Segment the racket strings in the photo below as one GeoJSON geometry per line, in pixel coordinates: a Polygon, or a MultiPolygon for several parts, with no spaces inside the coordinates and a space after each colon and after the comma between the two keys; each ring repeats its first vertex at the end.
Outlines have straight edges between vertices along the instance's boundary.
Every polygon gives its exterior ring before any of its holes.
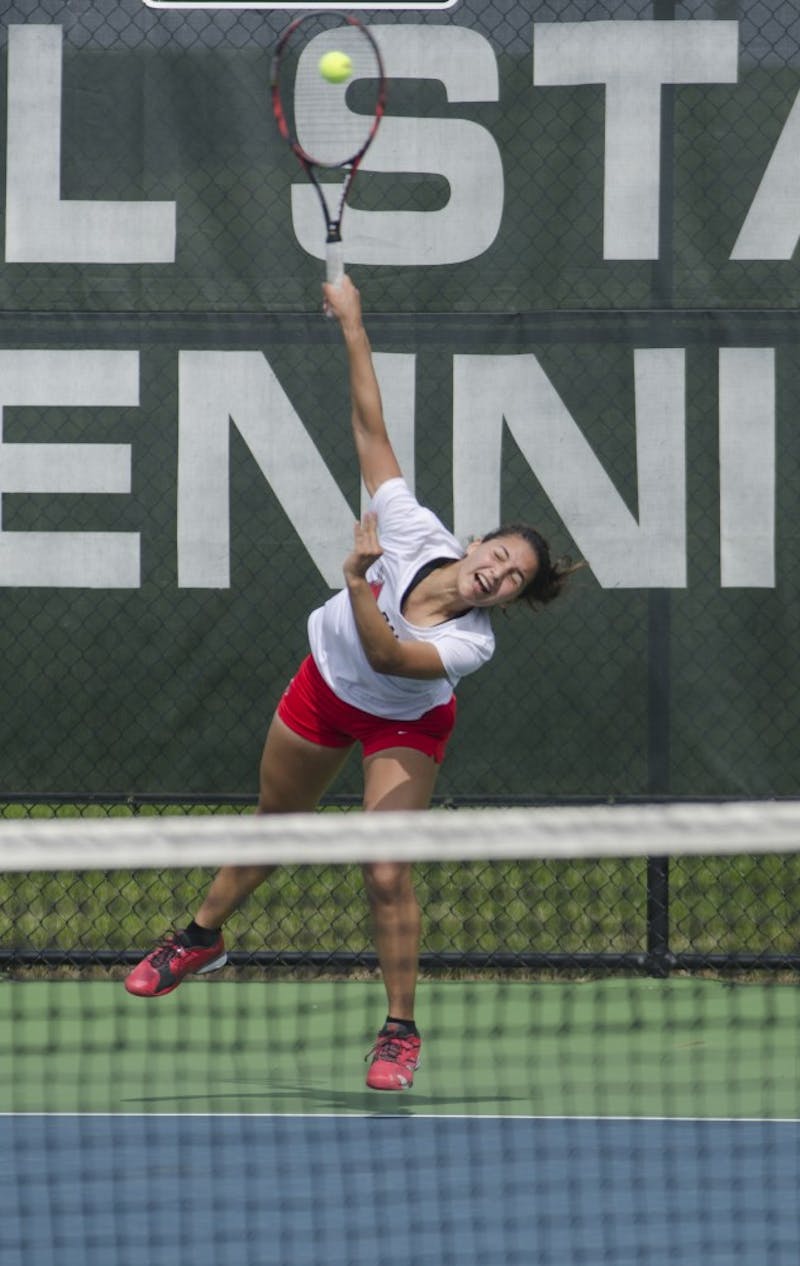
{"type": "Polygon", "coordinates": [[[300,148],[307,160],[319,167],[347,167],[358,159],[373,135],[382,111],[383,77],[381,63],[374,46],[363,30],[348,25],[322,30],[308,39],[305,31],[298,30],[294,41],[288,41],[279,56],[274,79],[289,139],[300,148]],[[352,61],[352,73],[345,82],[339,84],[327,82],[319,72],[319,62],[324,53],[333,50],[346,53],[352,61]]]}
{"type": "MultiPolygon", "coordinates": [[[[334,168],[347,166],[360,156],[368,142],[373,131],[375,116],[375,102],[372,103],[372,113],[355,113],[351,110],[344,116],[341,102],[344,95],[339,87],[339,100],[332,106],[330,90],[340,86],[324,84],[328,92],[310,91],[304,101],[304,112],[296,138],[304,152],[317,166],[334,168]]],[[[367,102],[366,109],[371,107],[367,102]]]]}

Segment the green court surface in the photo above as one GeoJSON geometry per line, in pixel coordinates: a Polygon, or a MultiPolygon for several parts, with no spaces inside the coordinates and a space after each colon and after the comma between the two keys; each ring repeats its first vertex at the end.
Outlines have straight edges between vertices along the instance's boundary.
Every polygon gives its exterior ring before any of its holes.
{"type": "Polygon", "coordinates": [[[5,981],[0,984],[0,1112],[327,1114],[388,1112],[402,1114],[797,1119],[800,1115],[800,991],[791,984],[730,984],[712,980],[611,979],[571,983],[427,982],[420,987],[418,1020],[424,1040],[423,1061],[411,1093],[379,1096],[364,1089],[365,1057],[386,1010],[382,985],[374,982],[238,982],[197,979],[161,1000],[131,998],[118,981],[5,981]]]}

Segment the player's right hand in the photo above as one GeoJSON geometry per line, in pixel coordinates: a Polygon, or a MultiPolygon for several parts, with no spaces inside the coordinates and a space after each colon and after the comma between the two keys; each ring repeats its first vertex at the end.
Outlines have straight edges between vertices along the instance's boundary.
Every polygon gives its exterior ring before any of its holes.
{"type": "Polygon", "coordinates": [[[322,287],[323,295],[323,311],[336,317],[342,325],[350,323],[359,325],[361,321],[361,308],[360,293],[346,273],[336,284],[323,283],[322,287]]]}

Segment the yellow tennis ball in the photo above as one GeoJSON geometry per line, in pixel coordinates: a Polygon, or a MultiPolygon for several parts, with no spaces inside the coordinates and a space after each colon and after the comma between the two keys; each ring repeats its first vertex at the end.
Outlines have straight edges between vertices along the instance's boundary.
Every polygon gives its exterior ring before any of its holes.
{"type": "Polygon", "coordinates": [[[331,50],[324,54],[319,61],[319,72],[325,80],[331,83],[342,83],[350,77],[353,68],[350,56],[340,51],[331,50]]]}

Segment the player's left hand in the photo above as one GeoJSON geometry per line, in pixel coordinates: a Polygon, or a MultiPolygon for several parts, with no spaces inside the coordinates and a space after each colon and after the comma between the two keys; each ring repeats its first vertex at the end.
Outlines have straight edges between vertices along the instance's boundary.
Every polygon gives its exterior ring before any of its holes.
{"type": "Polygon", "coordinates": [[[370,567],[379,559],[383,552],[379,542],[377,531],[377,515],[373,512],[367,512],[361,521],[354,524],[354,548],[344,561],[343,570],[346,578],[363,578],[370,567]]]}

